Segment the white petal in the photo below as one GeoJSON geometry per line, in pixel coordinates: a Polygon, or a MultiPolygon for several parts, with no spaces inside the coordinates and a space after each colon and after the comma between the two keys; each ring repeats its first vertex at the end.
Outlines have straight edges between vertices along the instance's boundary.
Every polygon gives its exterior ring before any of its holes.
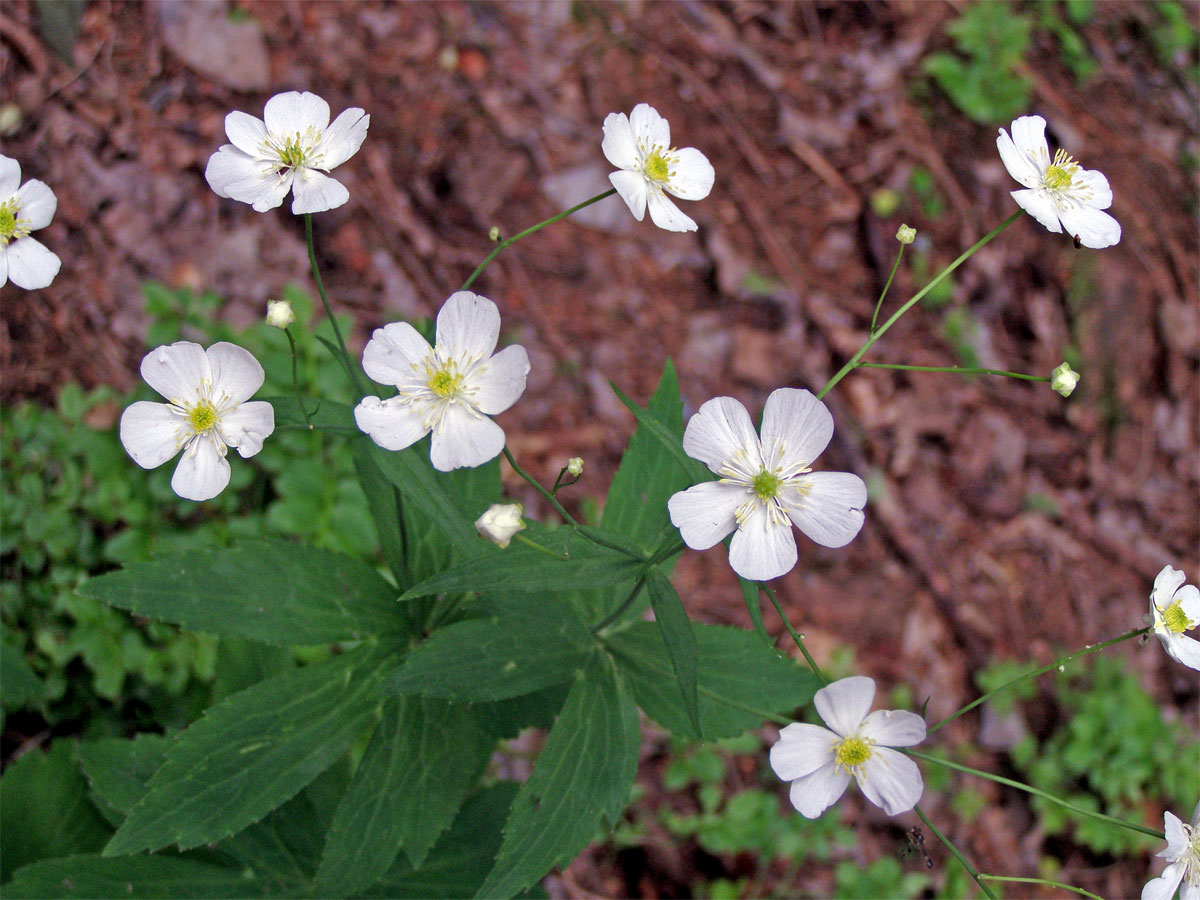
{"type": "Polygon", "coordinates": [[[172,478],[171,487],[182,498],[197,501],[209,500],[216,496],[227,486],[230,476],[230,468],[228,462],[209,437],[202,436],[195,439],[182,455],[172,478]]]}
{"type": "Polygon", "coordinates": [[[31,231],[46,227],[51,221],[56,211],[57,201],[53,191],[44,183],[38,180],[30,180],[15,193],[19,204],[19,217],[27,221],[27,225],[31,231]]]}
{"type": "Polygon", "coordinates": [[[16,194],[20,186],[21,171],[19,163],[14,159],[0,154],[0,202],[16,194]]]}
{"type": "Polygon", "coordinates": [[[1018,118],[1011,123],[1012,139],[1018,151],[1027,157],[1037,168],[1039,177],[1049,162],[1048,146],[1045,137],[1046,120],[1042,117],[1037,115],[1018,118]]]}
{"type": "Polygon", "coordinates": [[[1194,623],[1200,620],[1200,589],[1193,585],[1186,585],[1174,593],[1172,602],[1178,602],[1188,621],[1194,623]]]}
{"type": "Polygon", "coordinates": [[[293,170],[292,177],[292,186],[294,197],[291,209],[293,214],[298,215],[321,212],[339,207],[347,202],[349,198],[348,189],[338,181],[314,169],[308,168],[293,170]]]}
{"type": "Polygon", "coordinates": [[[1163,642],[1164,648],[1169,655],[1178,662],[1188,667],[1200,671],[1200,642],[1181,634],[1160,635],[1163,642]]]}
{"type": "Polygon", "coordinates": [[[1181,820],[1169,811],[1164,811],[1164,830],[1167,846],[1164,850],[1159,852],[1156,856],[1173,860],[1179,858],[1187,848],[1189,843],[1189,837],[1181,820]]]}
{"type": "Polygon", "coordinates": [[[1067,233],[1074,236],[1078,236],[1083,246],[1094,249],[1100,249],[1118,244],[1121,237],[1121,226],[1113,217],[1099,209],[1088,207],[1068,207],[1059,211],[1060,219],[1067,233]]]}
{"type": "Polygon", "coordinates": [[[1112,192],[1106,177],[1097,170],[1084,170],[1075,174],[1075,181],[1082,181],[1091,191],[1093,195],[1088,204],[1098,209],[1107,209],[1112,203],[1112,192]]]}
{"type": "Polygon", "coordinates": [[[276,95],[267,102],[264,109],[264,120],[267,130],[276,137],[289,136],[297,132],[302,132],[311,127],[323,132],[329,123],[330,110],[327,102],[315,94],[308,92],[299,93],[294,91],[276,95]]]}
{"type": "Polygon", "coordinates": [[[911,712],[899,710],[878,710],[869,714],[863,721],[859,732],[861,736],[872,739],[878,744],[889,747],[904,747],[916,745],[926,738],[926,723],[922,717],[911,712]]]}
{"type": "Polygon", "coordinates": [[[1005,129],[1001,128],[997,140],[997,147],[1003,163],[1011,176],[1027,188],[1035,188],[1040,181],[1042,170],[1036,167],[1029,158],[1017,148],[1005,129]]]}
{"type": "Polygon", "coordinates": [[[637,221],[643,220],[647,203],[648,189],[645,177],[636,172],[623,170],[609,174],[609,178],[619,195],[625,202],[637,221]]]}
{"type": "Polygon", "coordinates": [[[35,239],[31,237],[24,237],[12,242],[7,249],[6,257],[8,269],[8,277],[17,285],[28,290],[35,290],[47,287],[59,272],[61,265],[59,257],[35,239]]]}
{"type": "Polygon", "coordinates": [[[1156,575],[1151,594],[1151,602],[1160,609],[1166,609],[1171,603],[1176,592],[1187,580],[1184,572],[1167,565],[1156,575]]]}
{"type": "Polygon", "coordinates": [[[701,200],[711,192],[715,177],[714,169],[704,154],[694,148],[685,148],[675,152],[678,161],[673,166],[675,174],[666,189],[673,195],[686,200],[701,200]]]}
{"type": "Polygon", "coordinates": [[[842,738],[855,734],[868,713],[875,694],[875,682],[867,676],[849,676],[819,689],[814,696],[814,706],[824,722],[842,738]]]}
{"type": "Polygon", "coordinates": [[[734,515],[737,508],[753,496],[746,490],[735,485],[706,482],[674,494],[668,501],[668,509],[672,523],[680,530],[682,538],[687,546],[695,550],[706,550],[716,545],[737,527],[734,515]]]}
{"type": "Polygon", "coordinates": [[[527,376],[530,370],[530,363],[526,350],[517,344],[506,348],[473,368],[464,383],[464,390],[472,391],[471,396],[473,403],[479,411],[488,415],[499,414],[512,406],[525,390],[527,376]]]}
{"type": "Polygon", "coordinates": [[[682,440],[683,450],[691,457],[705,463],[715,474],[721,474],[720,469],[741,451],[749,456],[748,466],[757,472],[762,466],[758,437],[745,407],[732,397],[717,397],[706,401],[689,421],[682,440]]]}
{"type": "Polygon", "coordinates": [[[683,232],[696,231],[698,227],[695,221],[680,211],[676,205],[661,192],[652,190],[648,192],[647,203],[652,221],[658,227],[668,231],[677,232],[683,232]]]}
{"type": "Polygon", "coordinates": [[[371,118],[360,108],[349,108],[341,113],[326,130],[319,147],[319,152],[323,153],[321,167],[327,171],[343,163],[357,152],[365,139],[371,118]]]}
{"type": "Polygon", "coordinates": [[[834,761],[834,747],[839,737],[829,730],[815,725],[803,723],[792,723],[781,729],[779,740],[770,748],[769,759],[771,768],[779,778],[789,781],[808,775],[820,768],[834,761]]]}
{"type": "Polygon", "coordinates": [[[765,581],[784,575],[795,566],[797,559],[797,550],[790,523],[773,521],[765,506],[758,505],[742,522],[735,533],[730,544],[729,559],[731,567],[744,578],[755,581],[765,581]]]}
{"type": "Polygon", "coordinates": [[[1172,900],[1185,872],[1185,863],[1177,862],[1167,866],[1159,877],[1152,879],[1145,884],[1141,893],[1141,900],[1172,900]]]}
{"type": "Polygon", "coordinates": [[[211,367],[204,349],[197,343],[181,341],[168,345],[164,345],[154,349],[143,359],[140,369],[143,379],[162,396],[173,402],[191,403],[200,398],[199,390],[203,381],[211,378],[211,367]]]}
{"type": "Polygon", "coordinates": [[[602,152],[610,163],[622,170],[636,170],[640,163],[640,158],[628,117],[623,113],[611,113],[604,119],[603,128],[602,152]]]}
{"type": "Polygon", "coordinates": [[[917,765],[905,755],[883,747],[875,747],[871,756],[863,765],[862,773],[858,780],[860,789],[871,802],[880,807],[889,815],[895,815],[910,810],[919,800],[923,791],[923,780],[917,765]]]}
{"type": "Polygon", "coordinates": [[[629,119],[631,128],[635,138],[645,143],[648,150],[656,146],[665,151],[670,148],[670,131],[668,123],[654,108],[643,102],[634,107],[629,119]]]}
{"type": "Polygon", "coordinates": [[[793,781],[789,793],[789,798],[795,808],[804,816],[811,819],[818,817],[842,796],[850,780],[850,775],[836,767],[831,762],[814,772],[793,781]]]}
{"type": "Polygon", "coordinates": [[[447,354],[464,366],[489,357],[495,348],[499,335],[501,319],[497,306],[491,300],[468,291],[460,291],[450,296],[438,313],[436,331],[437,349],[444,359],[447,354]]]}
{"type": "Polygon", "coordinates": [[[833,418],[826,406],[809,391],[782,387],[772,392],[767,399],[763,413],[761,439],[765,458],[770,463],[781,461],[786,468],[794,464],[810,465],[828,445],[834,430],[833,418]],[[778,445],[782,445],[783,457],[776,456],[778,445]]]}
{"type": "Polygon", "coordinates": [[[430,459],[435,468],[441,471],[449,471],[463,467],[475,467],[487,462],[499,455],[505,444],[504,431],[490,419],[473,414],[461,405],[455,404],[447,409],[440,426],[433,434],[430,459]]]}
{"type": "Polygon", "coordinates": [[[225,123],[226,135],[233,146],[251,157],[259,157],[263,155],[262,145],[269,139],[267,128],[262,120],[240,111],[233,111],[226,116],[225,123]]]}
{"type": "Polygon", "coordinates": [[[376,382],[398,386],[424,382],[424,365],[432,353],[432,349],[422,336],[409,323],[401,322],[390,324],[375,331],[363,350],[362,365],[368,376],[376,382]]]}
{"type": "Polygon", "coordinates": [[[241,403],[251,397],[263,384],[265,377],[264,370],[255,357],[243,347],[227,342],[217,342],[205,350],[208,360],[214,397],[226,394],[233,403],[241,403]]]}
{"type": "Polygon", "coordinates": [[[218,196],[249,203],[254,203],[266,184],[277,181],[273,164],[251,157],[232,145],[225,145],[211,156],[205,170],[205,179],[218,196]]]}
{"type": "Polygon", "coordinates": [[[1062,229],[1059,220],[1059,210],[1056,204],[1047,196],[1040,191],[1030,190],[1021,190],[1010,193],[1014,200],[1043,226],[1053,233],[1061,233],[1062,229]]]}
{"type": "Polygon", "coordinates": [[[8,279],[8,271],[9,267],[8,262],[8,247],[0,248],[0,287],[6,286],[8,279]]]}
{"type": "Polygon", "coordinates": [[[273,431],[275,426],[273,406],[267,401],[252,401],[241,404],[235,409],[223,413],[220,420],[220,432],[227,445],[235,447],[243,458],[252,457],[261,450],[264,441],[273,431]]]}
{"type": "Polygon", "coordinates": [[[139,401],[130,405],[122,414],[119,427],[120,440],[130,457],[141,467],[151,469],[163,464],[178,453],[183,439],[188,433],[181,416],[172,412],[167,404],[144,401],[139,401]]]}
{"type": "Polygon", "coordinates": [[[865,520],[864,509],[867,499],[866,485],[860,477],[851,473],[829,472],[816,472],[800,476],[785,483],[778,496],[792,521],[808,537],[816,543],[829,548],[840,548],[849,543],[860,532],[865,520]],[[808,491],[802,494],[796,489],[802,486],[808,491]]]}
{"type": "Polygon", "coordinates": [[[390,401],[381,401],[378,397],[367,396],[355,408],[354,413],[357,426],[372,438],[375,443],[385,449],[395,451],[404,449],[421,439],[430,430],[425,425],[424,410],[401,404],[394,398],[390,401]]]}

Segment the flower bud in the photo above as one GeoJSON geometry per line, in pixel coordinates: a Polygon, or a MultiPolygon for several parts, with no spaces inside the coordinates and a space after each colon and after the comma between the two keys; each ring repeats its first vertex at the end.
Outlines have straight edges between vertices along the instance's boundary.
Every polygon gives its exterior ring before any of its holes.
{"type": "Polygon", "coordinates": [[[20,106],[14,103],[10,102],[0,106],[0,135],[10,137],[18,131],[24,120],[24,114],[20,106]]]}
{"type": "Polygon", "coordinates": [[[270,326],[281,329],[285,329],[296,321],[296,317],[289,302],[285,300],[268,301],[268,309],[265,322],[270,326]]]}
{"type": "Polygon", "coordinates": [[[573,457],[568,460],[566,467],[568,474],[576,478],[581,477],[584,467],[584,462],[582,458],[578,457],[573,457]]]}
{"type": "Polygon", "coordinates": [[[489,231],[489,240],[495,243],[500,241],[501,237],[501,233],[498,226],[492,226],[489,231]]]}
{"type": "Polygon", "coordinates": [[[913,243],[916,237],[917,233],[916,229],[903,223],[896,234],[896,238],[901,244],[908,245],[913,243]]]}
{"type": "Polygon", "coordinates": [[[1070,396],[1079,382],[1080,377],[1078,373],[1074,371],[1068,363],[1064,362],[1052,371],[1050,384],[1052,389],[1065,398],[1070,396]]]}
{"type": "Polygon", "coordinates": [[[523,506],[515,504],[492,504],[475,523],[480,536],[489,539],[502,549],[507,547],[515,534],[526,528],[526,524],[522,519],[523,506]]]}

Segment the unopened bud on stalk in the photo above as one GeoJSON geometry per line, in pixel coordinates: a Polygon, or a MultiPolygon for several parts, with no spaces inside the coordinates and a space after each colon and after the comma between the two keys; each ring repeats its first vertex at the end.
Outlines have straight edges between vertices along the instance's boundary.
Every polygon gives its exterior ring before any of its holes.
{"type": "Polygon", "coordinates": [[[1080,377],[1078,373],[1074,371],[1068,363],[1064,362],[1052,371],[1050,384],[1052,389],[1065,398],[1070,396],[1079,382],[1080,377]]]}
{"type": "Polygon", "coordinates": [[[296,321],[296,317],[289,302],[285,300],[268,301],[268,308],[265,322],[270,326],[281,329],[285,329],[296,321]]]}
{"type": "Polygon", "coordinates": [[[24,114],[20,106],[11,102],[0,106],[0,136],[10,137],[18,131],[24,119],[24,114]]]}
{"type": "Polygon", "coordinates": [[[901,244],[908,245],[913,243],[917,235],[916,229],[903,223],[896,234],[896,238],[901,244]]]}
{"type": "Polygon", "coordinates": [[[523,507],[519,504],[492,504],[475,523],[477,530],[481,537],[489,539],[502,549],[507,547],[515,534],[527,527],[522,518],[523,507]]]}
{"type": "Polygon", "coordinates": [[[568,460],[566,467],[568,474],[576,478],[581,477],[584,467],[584,462],[582,458],[578,457],[573,457],[568,460]]]}
{"type": "Polygon", "coordinates": [[[498,226],[492,226],[489,231],[489,240],[495,243],[500,241],[501,237],[501,233],[498,226]]]}

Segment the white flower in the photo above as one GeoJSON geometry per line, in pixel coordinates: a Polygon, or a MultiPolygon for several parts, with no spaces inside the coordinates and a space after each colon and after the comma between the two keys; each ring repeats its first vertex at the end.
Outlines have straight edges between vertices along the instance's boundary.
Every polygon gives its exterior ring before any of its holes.
{"type": "Polygon", "coordinates": [[[475,523],[477,530],[481,536],[490,540],[502,549],[506,548],[515,534],[527,527],[522,518],[523,508],[521,504],[492,504],[475,523]]]}
{"type": "Polygon", "coordinates": [[[668,231],[695,231],[697,224],[680,211],[663,191],[685,200],[701,200],[709,194],[714,180],[714,171],[704,154],[693,148],[675,149],[670,146],[669,123],[647,104],[637,104],[628,118],[624,113],[611,113],[604,120],[602,150],[608,161],[622,170],[609,176],[611,182],[638,221],[642,221],[648,204],[653,224],[668,231]]]}
{"type": "Polygon", "coordinates": [[[1165,650],[1172,658],[1188,667],[1200,670],[1200,641],[1186,636],[1184,632],[1200,626],[1200,592],[1195,585],[1185,585],[1185,574],[1167,565],[1156,576],[1150,599],[1150,611],[1153,621],[1153,630],[1161,641],[1165,650]]]}
{"type": "Polygon", "coordinates": [[[1200,900],[1200,803],[1198,803],[1190,825],[1185,824],[1169,811],[1164,813],[1164,829],[1168,846],[1155,855],[1169,860],[1169,864],[1160,876],[1147,882],[1141,893],[1142,900],[1171,900],[1182,881],[1181,900],[1200,900]]]}
{"type": "Polygon", "coordinates": [[[139,400],[126,409],[120,420],[120,439],[135,463],[147,469],[157,467],[183,451],[170,486],[182,498],[198,501],[212,499],[226,487],[231,474],[226,458],[227,446],[235,447],[243,458],[254,456],[274,429],[274,412],[270,402],[248,400],[263,384],[265,371],[249,351],[224,341],[205,349],[195,343],[183,341],[151,350],[140,365],[143,379],[170,402],[165,404],[139,400]]]}
{"type": "Polygon", "coordinates": [[[1017,203],[1052,233],[1061,233],[1064,229],[1084,246],[1097,249],[1115,245],[1121,238],[1121,227],[1113,217],[1103,211],[1112,204],[1112,192],[1104,175],[1095,170],[1085,170],[1060,148],[1051,160],[1045,136],[1046,121],[1040,115],[1016,118],[1011,124],[1012,137],[1001,127],[997,141],[997,146],[1003,162],[1011,176],[1027,189],[1011,192],[1017,203]]]}
{"type": "Polygon", "coordinates": [[[347,188],[325,174],[357,153],[366,135],[370,117],[360,108],[345,109],[330,125],[330,109],[325,100],[311,93],[288,92],[274,96],[266,103],[263,121],[240,111],[230,112],[224,121],[230,144],[222,146],[210,159],[204,176],[217,195],[250,204],[261,213],[279,206],[290,189],[295,193],[291,211],[296,215],[334,209],[349,199],[347,188]]]}
{"type": "Polygon", "coordinates": [[[790,801],[807,818],[817,818],[842,795],[853,775],[867,798],[891,816],[910,810],[919,800],[923,790],[923,779],[914,761],[888,747],[911,747],[926,738],[926,724],[920,716],[906,711],[875,711],[868,715],[875,691],[875,681],[865,676],[851,676],[828,685],[815,693],[814,706],[829,728],[794,722],[781,730],[779,741],[770,749],[770,765],[778,777],[791,782],[790,801]]]}
{"type": "Polygon", "coordinates": [[[1052,371],[1050,384],[1051,388],[1065,398],[1072,394],[1080,379],[1079,375],[1067,362],[1063,362],[1052,371]]]}
{"type": "Polygon", "coordinates": [[[704,551],[735,531],[728,554],[732,568],[745,579],[762,581],[782,575],[796,565],[797,549],[791,523],[820,545],[834,548],[846,545],[862,529],[867,493],[863,480],[852,473],[810,472],[810,465],[825,448],[833,434],[833,420],[825,405],[806,390],[784,388],[772,392],[764,407],[761,442],[743,405],[731,397],[718,397],[705,402],[689,422],[683,438],[683,449],[722,477],[719,481],[701,483],[671,497],[668,504],[671,519],[690,548],[704,551]]]}
{"type": "Polygon", "coordinates": [[[10,280],[21,288],[32,290],[47,287],[58,273],[61,263],[59,257],[34,238],[29,236],[31,232],[45,227],[51,222],[57,207],[56,197],[51,189],[40,180],[31,180],[22,185],[20,167],[16,160],[0,155],[0,288],[10,280]]]}
{"type": "Polygon", "coordinates": [[[266,319],[267,325],[284,330],[296,321],[296,317],[290,303],[284,299],[276,301],[268,301],[266,319]]]}
{"type": "Polygon", "coordinates": [[[494,302],[468,291],[459,291],[448,299],[437,316],[436,344],[434,348],[408,323],[393,323],[375,331],[363,351],[363,368],[373,380],[398,387],[399,395],[385,400],[372,396],[364,398],[355,409],[356,423],[380,446],[390,450],[402,450],[432,431],[431,463],[441,471],[481,465],[498,455],[506,442],[503,430],[487,417],[507,410],[523,393],[530,364],[524,347],[512,345],[493,355],[499,335],[500,315],[494,302]]]}

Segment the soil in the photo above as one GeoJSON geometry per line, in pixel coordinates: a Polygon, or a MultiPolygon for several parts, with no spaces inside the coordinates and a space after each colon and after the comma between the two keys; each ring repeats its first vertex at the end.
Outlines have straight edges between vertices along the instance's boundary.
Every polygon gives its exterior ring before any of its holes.
{"type": "MultiPolygon", "coordinates": [[[[534,366],[522,402],[500,418],[518,460],[545,482],[576,454],[588,465],[576,498],[601,497],[634,424],[607,382],[644,401],[669,358],[677,363],[688,413],[715,394],[738,397],[755,415],[775,387],[820,388],[863,343],[905,221],[921,233],[890,291],[885,316],[921,286],[914,265],[937,271],[1016,209],[991,127],[972,123],[922,73],[922,58],[953,45],[945,29],[963,3],[401,3],[87,3],[65,61],[50,47],[45,5],[8,0],[1,11],[0,86],[23,117],[4,137],[4,152],[57,192],[58,213],[39,238],[63,259],[60,275],[45,291],[3,290],[0,398],[50,400],[63,380],[134,387],[147,323],[139,286],[149,280],[219,293],[229,321],[252,323],[288,283],[310,287],[302,222],[284,208],[264,215],[214,195],[202,177],[230,109],[258,115],[273,93],[301,89],[372,114],[362,151],[336,171],[352,200],[315,220],[321,266],[336,308],[354,313],[358,348],[378,325],[435,312],[489,250],[492,225],[507,236],[608,187],[599,126],[606,114],[649,101],[669,120],[675,142],[703,150],[718,174],[710,197],[683,205],[700,230],[676,235],[634,221],[615,196],[506,250],[474,286],[500,305],[507,333],[528,348],[534,366]],[[879,214],[891,191],[899,208],[879,214]]],[[[818,467],[861,473],[873,488],[864,531],[848,548],[828,551],[802,539],[800,565],[775,584],[784,607],[822,663],[841,645],[855,649],[854,671],[910,689],[937,719],[977,695],[971,676],[993,660],[1043,661],[1141,626],[1153,577],[1167,563],[1200,578],[1200,318],[1195,167],[1200,131],[1194,49],[1164,61],[1155,43],[1156,5],[1100,2],[1077,32],[1100,66],[1083,84],[1074,80],[1050,31],[1038,30],[1020,71],[1033,85],[1028,110],[1049,120],[1051,141],[1108,176],[1124,237],[1114,249],[1079,250],[1025,216],[960,269],[946,305],[916,307],[871,352],[872,361],[951,366],[971,353],[984,366],[1048,375],[1071,346],[1084,381],[1068,401],[1038,382],[873,370],[852,372],[827,398],[838,432],[818,467]]],[[[678,896],[700,877],[744,875],[746,859],[716,859],[653,830],[637,854],[590,849],[547,884],[556,896],[678,896]]],[[[925,794],[924,808],[984,870],[1030,875],[1049,846],[1022,794],[979,783],[989,807],[971,824],[949,809],[950,792],[925,794]]],[[[675,580],[695,621],[750,625],[723,548],[683,556],[675,580]]],[[[1196,727],[1200,683],[1153,645],[1117,648],[1166,712],[1196,727]]],[[[1059,842],[1060,878],[1106,896],[1136,896],[1146,878],[1147,858],[1117,861],[1059,842]]],[[[896,852],[910,817],[891,822],[852,792],[843,808],[860,841],[848,859],[864,862],[896,852]]],[[[660,774],[666,737],[649,727],[640,777],[651,804],[688,802],[663,795],[660,774]]],[[[761,892],[831,894],[832,866],[774,885],[765,871],[761,892]]],[[[981,719],[971,714],[942,733],[948,744],[981,743],[981,719]]],[[[1002,734],[968,761],[998,771],[1007,739],[1002,734]]],[[[515,476],[509,489],[537,516],[549,514],[515,476]]],[[[954,862],[930,839],[935,875],[954,862]]],[[[1144,822],[1161,828],[1162,809],[1146,808],[1144,822]]],[[[772,609],[767,627],[791,648],[772,609]]]]}

